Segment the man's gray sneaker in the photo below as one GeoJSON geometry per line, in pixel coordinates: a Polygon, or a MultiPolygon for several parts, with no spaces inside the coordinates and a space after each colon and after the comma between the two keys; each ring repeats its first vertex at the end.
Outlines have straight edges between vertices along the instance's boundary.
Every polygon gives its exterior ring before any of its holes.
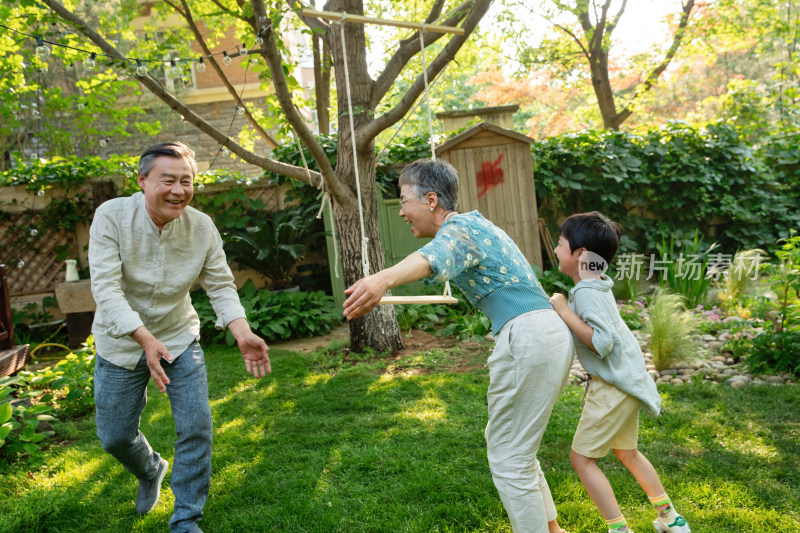
{"type": "Polygon", "coordinates": [[[168,470],[169,463],[161,457],[156,474],[153,478],[148,480],[144,479],[139,479],[139,483],[136,507],[136,512],[140,514],[145,514],[150,512],[157,504],[160,494],[160,486],[168,470]]]}

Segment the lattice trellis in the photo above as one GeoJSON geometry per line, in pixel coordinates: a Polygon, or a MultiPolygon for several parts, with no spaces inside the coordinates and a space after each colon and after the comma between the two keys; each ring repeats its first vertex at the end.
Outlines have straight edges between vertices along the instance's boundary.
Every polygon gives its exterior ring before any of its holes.
{"type": "MultiPolygon", "coordinates": [[[[78,257],[78,245],[74,232],[61,231],[32,235],[30,230],[39,226],[40,214],[27,211],[23,213],[0,213],[0,264],[5,264],[10,296],[17,296],[54,291],[55,284],[64,281],[64,262],[56,257],[78,257]]],[[[279,209],[277,187],[271,186],[252,186],[245,192],[250,199],[259,199],[264,203],[266,212],[279,209]]]]}
{"type": "Polygon", "coordinates": [[[57,260],[57,256],[66,253],[66,257],[76,257],[77,247],[74,233],[61,231],[34,235],[30,235],[30,229],[38,226],[39,215],[26,213],[20,214],[5,213],[0,221],[0,242],[4,244],[0,250],[0,263],[7,264],[7,278],[10,296],[15,296],[53,291],[55,284],[64,280],[64,260],[57,260]]]}

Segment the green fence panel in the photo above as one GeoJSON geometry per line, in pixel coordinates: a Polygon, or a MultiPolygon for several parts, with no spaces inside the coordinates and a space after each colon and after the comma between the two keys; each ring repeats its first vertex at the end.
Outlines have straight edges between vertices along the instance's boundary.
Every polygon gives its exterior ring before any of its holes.
{"type": "MultiPolygon", "coordinates": [[[[405,221],[399,215],[400,207],[398,198],[386,199],[380,198],[378,211],[379,217],[379,227],[386,266],[393,266],[431,240],[430,238],[418,239],[414,237],[405,221]]],[[[344,291],[345,287],[342,268],[340,259],[338,268],[340,277],[336,278],[333,266],[335,259],[333,237],[335,230],[335,222],[332,228],[329,213],[330,206],[326,206],[324,216],[325,230],[328,235],[326,239],[328,258],[328,264],[331,265],[330,272],[333,297],[338,306],[341,306],[345,299],[344,291]]],[[[396,295],[418,294],[422,286],[421,281],[394,288],[391,292],[396,295]]]]}

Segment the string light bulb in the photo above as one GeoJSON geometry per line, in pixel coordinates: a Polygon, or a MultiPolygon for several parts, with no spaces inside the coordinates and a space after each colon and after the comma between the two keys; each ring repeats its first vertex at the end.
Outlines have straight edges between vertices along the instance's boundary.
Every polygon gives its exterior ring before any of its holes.
{"type": "Polygon", "coordinates": [[[170,74],[174,76],[178,77],[182,75],[182,71],[181,69],[177,64],[175,59],[170,60],[170,74]]]}
{"type": "Polygon", "coordinates": [[[206,66],[204,62],[204,58],[202,57],[203,56],[199,57],[198,62],[195,68],[197,72],[201,73],[205,71],[206,70],[206,66]]]}
{"type": "Polygon", "coordinates": [[[256,65],[259,63],[258,59],[255,57],[251,57],[249,61],[250,61],[251,64],[256,65]]]}
{"type": "Polygon", "coordinates": [[[140,59],[136,59],[136,74],[139,76],[146,76],[148,72],[148,71],[147,67],[143,64],[142,63],[140,59]]]}
{"type": "Polygon", "coordinates": [[[202,183],[198,183],[197,186],[198,191],[204,191],[205,187],[204,183],[200,182],[202,183]]]}
{"type": "Polygon", "coordinates": [[[229,55],[228,57],[227,51],[223,51],[223,63],[226,65],[230,65],[232,61],[232,59],[229,55]]]}
{"type": "Polygon", "coordinates": [[[86,106],[85,105],[83,102],[79,102],[77,105],[77,109],[81,111],[85,109],[86,106]]]}
{"type": "Polygon", "coordinates": [[[105,138],[104,138],[99,141],[99,145],[102,147],[103,147],[107,146],[108,142],[109,141],[105,138]]]}
{"type": "Polygon", "coordinates": [[[93,51],[88,58],[84,59],[82,63],[83,67],[86,71],[93,71],[96,65],[96,61],[97,54],[93,51]]]}
{"type": "Polygon", "coordinates": [[[24,260],[20,259],[19,259],[17,263],[17,267],[21,269],[22,268],[24,268],[25,264],[24,260]]]}
{"type": "Polygon", "coordinates": [[[226,147],[222,147],[221,152],[223,156],[227,156],[229,155],[229,151],[226,147]]]}
{"type": "MultiPolygon", "coordinates": [[[[36,193],[37,196],[41,197],[45,195],[45,190],[43,189],[39,189],[36,193]]],[[[32,154],[32,156],[38,157],[38,155],[36,154],[32,154]]]]}
{"type": "Polygon", "coordinates": [[[255,45],[259,47],[260,48],[263,44],[264,40],[263,39],[263,28],[258,30],[258,32],[255,39],[255,45]]]}
{"type": "Polygon", "coordinates": [[[242,43],[240,50],[240,55],[247,55],[249,52],[244,43],[242,43]]]}
{"type": "Polygon", "coordinates": [[[37,229],[35,228],[31,228],[29,231],[30,235],[34,237],[36,237],[38,234],[39,233],[37,229]]]}
{"type": "Polygon", "coordinates": [[[50,56],[51,52],[50,48],[44,44],[42,37],[38,36],[36,37],[37,43],[36,53],[39,58],[44,59],[48,58],[50,56]]]}

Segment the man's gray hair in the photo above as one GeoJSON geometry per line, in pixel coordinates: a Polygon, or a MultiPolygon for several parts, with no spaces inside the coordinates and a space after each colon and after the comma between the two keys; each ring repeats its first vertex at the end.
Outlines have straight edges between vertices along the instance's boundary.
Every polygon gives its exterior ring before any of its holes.
{"type": "Polygon", "coordinates": [[[446,161],[426,159],[419,159],[406,166],[401,173],[399,179],[399,186],[407,185],[411,186],[416,196],[421,198],[430,191],[437,194],[440,203],[445,210],[455,211],[458,203],[458,177],[455,168],[446,161]]]}
{"type": "Polygon", "coordinates": [[[184,142],[177,141],[160,143],[150,147],[141,155],[138,167],[138,174],[147,177],[150,171],[153,167],[157,158],[163,156],[186,159],[191,166],[193,178],[197,176],[197,165],[195,159],[195,152],[188,147],[184,142]]]}

